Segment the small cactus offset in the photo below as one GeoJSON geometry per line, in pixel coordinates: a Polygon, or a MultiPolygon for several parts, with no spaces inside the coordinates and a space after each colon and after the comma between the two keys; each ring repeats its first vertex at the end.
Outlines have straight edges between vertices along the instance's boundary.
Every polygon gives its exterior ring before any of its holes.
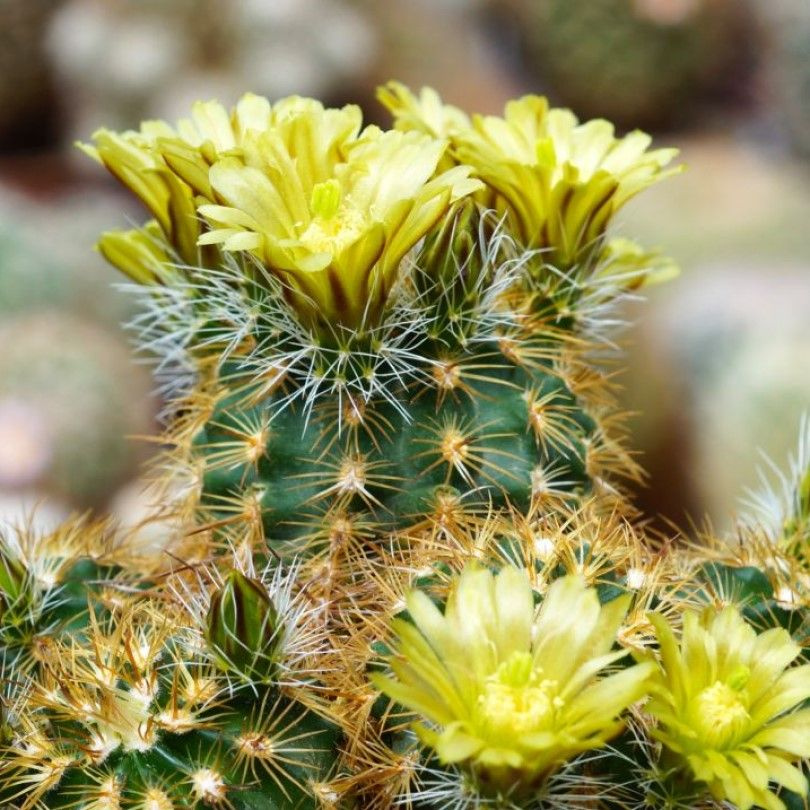
{"type": "Polygon", "coordinates": [[[94,616],[108,613],[117,602],[117,590],[123,583],[121,561],[124,548],[115,548],[111,542],[109,526],[80,517],[67,522],[54,531],[44,535],[37,535],[23,526],[12,528],[0,527],[0,663],[6,675],[13,678],[45,664],[50,658],[52,645],[61,637],[80,631],[94,616]],[[88,597],[93,594],[94,610],[88,605],[88,597]]]}
{"type": "Polygon", "coordinates": [[[615,303],[644,284],[673,275],[672,262],[610,232],[612,217],[629,198],[672,172],[673,150],[655,149],[640,131],[619,139],[606,121],[582,122],[533,95],[509,102],[502,116],[469,116],[425,88],[418,95],[393,82],[378,94],[395,118],[393,130],[362,125],[358,108],[327,109],[311,99],[243,97],[231,113],[209,101],[176,126],[153,121],[125,134],[99,130],[86,150],[138,196],[153,217],[140,229],[103,235],[99,250],[128,277],[143,306],[134,323],[141,349],[152,354],[166,401],[166,454],[156,473],[186,531],[159,552],[112,540],[109,526],[78,520],[43,538],[22,529],[0,545],[0,805],[21,810],[288,810],[490,810],[798,809],[807,803],[810,679],[804,618],[810,492],[805,444],[780,501],[760,497],[768,519],[741,519],[739,548],[716,537],[682,544],[645,536],[621,483],[638,475],[611,392],[609,358],[615,303]]]}
{"type": "Polygon", "coordinates": [[[310,688],[306,662],[319,645],[309,623],[306,636],[300,636],[301,612],[281,574],[253,578],[236,568],[220,583],[207,587],[176,586],[179,599],[127,597],[106,618],[96,618],[91,604],[90,620],[82,631],[55,639],[36,674],[10,682],[5,699],[3,755],[0,764],[0,799],[22,807],[67,807],[166,808],[200,806],[239,808],[275,808],[308,806],[304,798],[334,771],[334,724],[316,715],[295,697],[297,691],[310,688]],[[244,624],[271,611],[273,622],[260,624],[262,634],[271,636],[272,644],[244,624]],[[207,600],[208,611],[196,611],[207,600]],[[280,600],[277,613],[272,598],[280,600]]]}

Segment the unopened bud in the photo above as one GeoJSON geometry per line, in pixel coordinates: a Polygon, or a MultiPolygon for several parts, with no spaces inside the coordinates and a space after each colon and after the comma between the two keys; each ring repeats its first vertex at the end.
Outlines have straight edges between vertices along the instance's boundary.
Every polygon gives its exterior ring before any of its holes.
{"type": "Polygon", "coordinates": [[[480,217],[476,204],[472,199],[465,198],[426,238],[418,260],[423,275],[422,284],[438,284],[443,290],[461,298],[467,293],[476,289],[482,269],[481,252],[478,242],[480,217]]]}
{"type": "Polygon", "coordinates": [[[210,650],[221,668],[246,680],[265,682],[272,677],[275,667],[274,654],[279,644],[281,631],[275,606],[262,583],[246,576],[238,570],[233,570],[227,576],[222,586],[212,596],[206,620],[205,637],[210,650]]]}
{"type": "Polygon", "coordinates": [[[504,258],[499,239],[496,234],[497,223],[489,214],[481,212],[473,200],[468,198],[455,206],[448,215],[426,236],[421,250],[416,260],[416,269],[413,276],[420,302],[429,315],[431,325],[428,334],[448,345],[457,342],[463,345],[476,334],[492,303],[492,284],[504,258]]]}
{"type": "Polygon", "coordinates": [[[17,604],[23,596],[30,580],[24,563],[17,557],[11,554],[5,549],[0,549],[0,617],[8,609],[17,604]]]}

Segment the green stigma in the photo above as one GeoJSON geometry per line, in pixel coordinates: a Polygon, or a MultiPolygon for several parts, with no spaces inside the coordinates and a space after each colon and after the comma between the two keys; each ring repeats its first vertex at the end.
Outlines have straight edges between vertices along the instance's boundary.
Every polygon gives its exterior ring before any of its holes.
{"type": "Polygon", "coordinates": [[[313,216],[328,220],[334,217],[337,213],[340,205],[342,193],[339,182],[336,179],[332,178],[328,180],[317,184],[316,183],[312,190],[310,202],[310,209],[313,216]]]}

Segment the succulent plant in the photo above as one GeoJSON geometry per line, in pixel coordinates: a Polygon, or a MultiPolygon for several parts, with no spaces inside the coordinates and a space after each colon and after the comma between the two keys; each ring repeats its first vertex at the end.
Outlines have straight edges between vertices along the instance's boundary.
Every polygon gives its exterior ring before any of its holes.
{"type": "Polygon", "coordinates": [[[21,808],[65,807],[175,808],[201,805],[240,808],[314,807],[310,790],[330,774],[334,758],[333,725],[317,717],[293,695],[309,686],[290,677],[283,685],[265,680],[237,684],[221,671],[221,650],[201,643],[205,632],[187,615],[149,600],[129,598],[112,614],[97,619],[91,602],[90,623],[80,632],[54,639],[46,659],[36,673],[13,682],[6,696],[7,709],[0,775],[0,798],[21,808]]]}
{"type": "MultiPolygon", "coordinates": [[[[375,683],[416,719],[411,732],[398,728],[423,755],[412,787],[416,807],[582,808],[785,808],[808,794],[805,772],[810,715],[802,708],[810,692],[810,669],[800,659],[803,649],[782,626],[758,631],[736,605],[699,604],[706,593],[674,578],[675,569],[659,558],[657,575],[640,590],[630,587],[634,577],[615,578],[612,587],[588,585],[579,573],[543,569],[505,566],[495,578],[489,570],[468,566],[452,581],[443,613],[421,589],[410,592],[407,602],[410,620],[396,619],[392,625],[398,640],[388,659],[391,675],[375,677],[375,683]]],[[[562,534],[556,543],[569,544],[572,539],[562,534]]]]}
{"type": "Polygon", "coordinates": [[[491,3],[494,10],[513,22],[517,39],[522,44],[525,58],[536,79],[545,83],[554,100],[590,116],[605,117],[623,128],[680,126],[697,112],[700,102],[720,90],[735,92],[728,76],[745,76],[751,60],[753,28],[748,4],[712,0],[505,0],[491,3]]]}
{"type": "Polygon", "coordinates": [[[356,108],[330,110],[311,100],[244,97],[231,114],[215,103],[202,104],[175,128],[158,121],[123,135],[101,130],[87,149],[142,199],[154,218],[141,229],[104,235],[100,247],[149,305],[138,323],[142,348],[152,350],[169,400],[167,441],[173,446],[156,476],[168,492],[189,491],[174,510],[187,531],[161,552],[124,543],[92,561],[86,581],[38,592],[29,573],[49,557],[3,549],[0,570],[0,638],[9,650],[0,724],[0,800],[18,809],[171,810],[182,807],[509,810],[732,807],[783,810],[806,794],[809,680],[799,628],[783,625],[772,583],[801,565],[807,514],[806,458],[755,564],[724,553],[719,542],[700,550],[644,536],[617,478],[637,471],[621,443],[605,371],[598,358],[612,304],[645,282],[671,274],[671,263],[607,232],[612,216],[629,197],[666,175],[672,155],[637,133],[620,140],[605,122],[582,123],[533,96],[509,103],[503,117],[469,117],[426,89],[418,96],[394,83],[380,93],[396,118],[396,129],[363,128],[356,108]],[[52,602],[67,613],[51,621],[52,602]]]}
{"type": "Polygon", "coordinates": [[[316,102],[295,97],[274,103],[248,94],[230,114],[218,104],[201,104],[175,128],[154,121],[124,135],[100,130],[88,151],[140,197],[155,218],[141,230],[105,234],[99,244],[103,254],[139,284],[151,315],[140,321],[141,344],[157,351],[168,386],[186,385],[186,417],[173,432],[180,462],[202,478],[201,505],[213,524],[240,523],[277,547],[319,546],[345,523],[385,530],[409,527],[450,507],[465,510],[573,499],[597,489],[611,493],[621,477],[638,473],[621,446],[604,374],[584,360],[586,352],[600,341],[601,311],[625,291],[668,264],[628,243],[607,240],[609,218],[629,197],[667,174],[673,150],[648,150],[649,138],[638,133],[619,140],[604,123],[578,124],[571,114],[530,97],[508,104],[505,118],[472,123],[463,114],[392,84],[382,96],[397,116],[397,130],[362,127],[358,108],[326,109],[316,102]],[[430,103],[460,124],[449,145],[429,132],[430,103]],[[499,144],[501,129],[512,134],[499,144]]]}
{"type": "MultiPolygon", "coordinates": [[[[135,572],[134,558],[119,547],[119,573],[66,609],[81,620],[49,627],[49,641],[32,666],[12,666],[4,691],[0,796],[13,807],[334,807],[508,808],[785,807],[808,790],[802,770],[810,721],[801,704],[810,688],[800,642],[783,626],[764,628],[739,590],[727,587],[723,598],[694,572],[707,556],[655,548],[623,519],[592,500],[570,514],[491,515],[464,526],[433,525],[414,547],[397,546],[377,558],[357,553],[351,590],[324,598],[320,559],[305,560],[291,566],[272,558],[262,566],[236,548],[207,564],[176,565],[148,588],[135,572]]],[[[757,578],[740,568],[739,584],[757,578]]],[[[4,578],[19,582],[11,563],[4,578]]]]}
{"type": "Polygon", "coordinates": [[[99,605],[107,604],[112,597],[106,586],[120,570],[117,551],[109,540],[109,528],[104,521],[92,522],[88,519],[79,517],[70,520],[51,532],[40,533],[25,525],[0,529],[0,664],[7,673],[23,673],[41,666],[49,659],[52,643],[60,636],[82,627],[89,621],[87,596],[94,593],[99,605]]]}

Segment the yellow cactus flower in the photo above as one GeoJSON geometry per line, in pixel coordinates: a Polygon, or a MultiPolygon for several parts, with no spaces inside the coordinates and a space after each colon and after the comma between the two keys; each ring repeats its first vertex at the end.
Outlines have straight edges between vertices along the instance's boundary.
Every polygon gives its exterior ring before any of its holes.
{"type": "Polygon", "coordinates": [[[423,132],[437,138],[447,138],[472,127],[469,116],[459,108],[442,102],[441,97],[433,88],[423,87],[418,97],[400,82],[392,81],[377,90],[377,97],[389,110],[394,116],[395,128],[407,131],[414,130],[423,132]]]}
{"type": "Polygon", "coordinates": [[[612,125],[603,119],[580,123],[571,110],[550,108],[546,98],[530,95],[507,103],[503,117],[474,115],[469,122],[454,107],[443,107],[435,92],[424,89],[418,99],[401,85],[392,84],[380,91],[379,98],[394,114],[398,127],[446,134],[451,140],[454,157],[460,162],[473,166],[476,175],[496,194],[498,208],[507,215],[510,227],[526,248],[544,249],[546,261],[566,270],[584,259],[588,251],[598,247],[613,215],[635,194],[679,169],[664,170],[678,152],[673,149],[649,150],[652,138],[639,130],[617,139],[612,125]]]}
{"type": "Polygon", "coordinates": [[[795,763],[810,756],[810,709],[796,709],[810,697],[810,665],[790,666],[802,651],[786,630],[777,627],[758,634],[732,605],[718,612],[711,608],[702,614],[688,613],[685,617],[680,647],[668,622],[660,615],[650,615],[660,644],[661,664],[650,685],[654,696],[646,709],[658,723],[653,732],[699,783],[705,783],[716,800],[731,803],[739,810],[760,807],[766,810],[784,810],[785,805],[770,788],[776,784],[805,796],[808,789],[805,777],[795,763]]]}
{"type": "Polygon", "coordinates": [[[626,289],[636,289],[641,286],[667,282],[680,275],[680,268],[671,258],[656,250],[648,251],[632,240],[620,237],[605,240],[603,249],[600,254],[598,267],[595,273],[596,279],[607,278],[620,287],[626,289]]]}
{"type": "Polygon", "coordinates": [[[469,167],[458,166],[436,176],[437,166],[446,144],[416,132],[383,131],[371,126],[341,151],[330,149],[335,130],[325,111],[305,110],[296,112],[275,129],[255,138],[245,152],[245,159],[223,158],[213,165],[208,176],[220,204],[200,206],[200,212],[213,228],[199,239],[201,244],[220,244],[224,250],[250,251],[273,273],[279,276],[300,316],[310,325],[323,323],[355,329],[378,318],[397,277],[398,268],[406,253],[426,234],[455,201],[481,186],[469,178],[469,167]]]}
{"type": "Polygon", "coordinates": [[[144,122],[139,131],[116,133],[101,129],[94,134],[95,145],[81,148],[104,165],[143,202],[154,218],[143,235],[133,231],[106,233],[98,245],[106,258],[135,280],[145,284],[163,280],[167,258],[194,266],[218,264],[223,251],[250,252],[280,279],[290,300],[308,326],[342,325],[353,329],[378,317],[394,283],[403,257],[437,222],[454,201],[483,187],[469,177],[470,167],[451,166],[444,172],[440,165],[447,143],[421,133],[383,132],[372,125],[361,132],[361,111],[353,105],[331,110],[314,100],[292,96],[273,104],[250,93],[242,98],[230,114],[216,102],[201,102],[174,128],[161,121],[144,122]]]}
{"type": "Polygon", "coordinates": [[[255,147],[257,136],[273,131],[282,135],[294,156],[307,151],[323,171],[324,163],[339,161],[346,144],[356,139],[362,124],[362,112],[356,105],[347,105],[338,109],[326,109],[318,100],[296,96],[284,98],[271,105],[267,99],[253,94],[245,94],[229,115],[222,106],[214,102],[198,102],[192,109],[192,117],[179,121],[176,132],[164,126],[149,131],[166,164],[199,195],[209,202],[216,202],[216,196],[210,182],[209,168],[220,159],[227,157],[243,157],[255,147]],[[314,133],[299,126],[301,116],[313,116],[319,120],[320,128],[314,133]],[[305,139],[314,135],[317,139],[308,143],[305,139]]]}
{"type": "Polygon", "coordinates": [[[150,220],[142,228],[125,231],[111,231],[103,233],[97,244],[98,250],[107,261],[138,284],[149,284],[164,280],[170,272],[177,259],[171,253],[171,248],[166,243],[162,230],[156,220],[150,220]]]}
{"type": "Polygon", "coordinates": [[[423,591],[411,591],[406,603],[414,624],[399,618],[392,623],[398,640],[389,664],[395,678],[376,674],[373,682],[382,692],[427,719],[415,728],[443,764],[459,764],[471,771],[482,791],[514,795],[537,788],[548,775],[582,752],[602,746],[623,728],[622,712],[644,694],[646,681],[654,666],[650,663],[637,664],[607,675],[603,672],[627,653],[612,649],[629,604],[629,595],[600,606],[597,591],[572,574],[552,583],[538,612],[535,608],[532,590],[525,571],[512,566],[504,567],[496,577],[485,568],[468,564],[452,586],[443,614],[423,591]]]}
{"type": "MultiPolygon", "coordinates": [[[[299,113],[308,111],[322,116],[324,140],[313,145],[331,159],[338,160],[343,143],[356,137],[361,125],[361,110],[353,105],[327,111],[319,101],[293,96],[272,104],[266,99],[253,94],[245,94],[230,113],[217,102],[198,102],[193,105],[191,117],[180,120],[175,128],[162,121],[145,121],[138,131],[113,132],[102,128],[93,134],[94,145],[78,144],[83,151],[103,165],[143,203],[155,220],[146,225],[146,231],[116,231],[104,233],[98,247],[109,261],[138,283],[155,283],[165,275],[166,262],[182,262],[195,266],[206,256],[197,245],[203,226],[197,211],[198,205],[217,201],[209,180],[210,166],[222,158],[243,156],[246,142],[258,134],[283,125],[299,113]]],[[[217,264],[218,253],[208,257],[217,264]]]]}
{"type": "MultiPolygon", "coordinates": [[[[200,226],[192,189],[184,182],[165,164],[155,146],[153,137],[140,133],[131,132],[117,133],[102,129],[94,133],[95,146],[80,144],[80,148],[103,165],[144,204],[157,223],[166,243],[180,261],[197,264],[198,254],[197,240],[200,234],[200,226]]],[[[126,265],[120,268],[127,273],[126,265]]]]}

